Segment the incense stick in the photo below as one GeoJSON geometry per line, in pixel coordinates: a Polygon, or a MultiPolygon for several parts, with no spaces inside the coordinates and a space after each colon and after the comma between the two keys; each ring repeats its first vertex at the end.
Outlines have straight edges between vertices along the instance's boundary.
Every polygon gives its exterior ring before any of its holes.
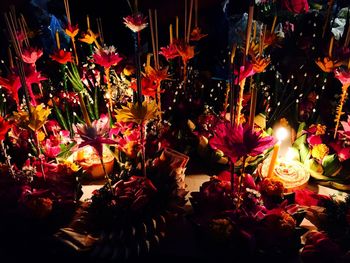
{"type": "Polygon", "coordinates": [[[333,5],[334,1],[335,0],[330,0],[329,5],[326,16],[325,23],[323,27],[322,39],[323,38],[325,37],[325,34],[328,24],[330,18],[333,5]]]}
{"type": "Polygon", "coordinates": [[[250,5],[249,8],[248,18],[246,34],[246,43],[245,52],[245,56],[248,55],[249,48],[250,44],[250,38],[252,25],[254,9],[254,5],[250,5]]]}
{"type": "Polygon", "coordinates": [[[198,0],[195,0],[195,28],[199,27],[198,26],[198,0]]]}
{"type": "Polygon", "coordinates": [[[192,19],[193,7],[193,0],[191,0],[189,14],[188,25],[187,34],[187,38],[186,42],[189,42],[190,38],[191,28],[192,19]]]}
{"type": "Polygon", "coordinates": [[[69,24],[71,25],[71,19],[69,5],[68,0],[64,0],[65,9],[68,23],[69,24]]]}
{"type": "Polygon", "coordinates": [[[275,14],[273,21],[271,29],[270,33],[271,32],[272,35],[274,32],[274,31],[276,24],[277,20],[277,16],[275,14]]]}
{"type": "Polygon", "coordinates": [[[156,61],[155,66],[158,71],[159,68],[159,50],[158,52],[159,48],[158,35],[158,29],[157,14],[157,10],[154,10],[155,27],[155,49],[156,47],[155,54],[156,54],[155,59],[156,61]]]}
{"type": "Polygon", "coordinates": [[[90,30],[90,19],[88,14],[87,17],[87,30],[90,30]]]}
{"type": "Polygon", "coordinates": [[[187,7],[188,3],[187,5],[187,0],[185,0],[185,9],[184,24],[184,40],[186,43],[187,31],[187,7]]]}
{"type": "Polygon", "coordinates": [[[173,42],[173,27],[171,23],[169,26],[169,30],[170,44],[174,43],[173,42]]]}
{"type": "Polygon", "coordinates": [[[55,34],[56,42],[58,51],[59,49],[60,51],[60,41],[58,29],[55,34]]]}
{"type": "Polygon", "coordinates": [[[332,36],[330,41],[328,53],[330,59],[332,56],[333,47],[334,41],[334,36],[332,36]]]}
{"type": "Polygon", "coordinates": [[[156,53],[155,55],[156,49],[155,39],[154,32],[153,21],[152,12],[150,8],[149,10],[149,18],[150,24],[151,34],[152,46],[154,61],[155,65],[156,63],[156,53]]]}
{"type": "Polygon", "coordinates": [[[176,16],[176,39],[179,39],[179,18],[180,17],[176,16]]]}
{"type": "Polygon", "coordinates": [[[102,47],[103,45],[104,47],[104,37],[103,33],[102,24],[101,18],[97,18],[96,22],[97,20],[98,31],[102,47]]]}

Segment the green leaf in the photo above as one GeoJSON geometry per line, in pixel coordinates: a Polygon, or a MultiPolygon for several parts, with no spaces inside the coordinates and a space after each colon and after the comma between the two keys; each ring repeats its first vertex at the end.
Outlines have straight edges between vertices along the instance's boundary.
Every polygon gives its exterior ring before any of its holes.
{"type": "Polygon", "coordinates": [[[63,144],[60,145],[61,151],[57,157],[58,158],[67,159],[71,154],[71,150],[75,145],[76,143],[74,142],[67,145],[63,144]]]}
{"type": "Polygon", "coordinates": [[[333,155],[328,155],[324,157],[322,164],[324,168],[324,175],[332,177],[337,175],[341,169],[343,167],[338,159],[336,154],[331,154],[333,155]]]}
{"type": "Polygon", "coordinates": [[[306,139],[307,135],[305,134],[302,135],[295,140],[293,144],[293,147],[295,147],[299,149],[301,148],[299,147],[303,144],[306,145],[306,139]]]}
{"type": "Polygon", "coordinates": [[[308,159],[310,158],[310,153],[309,149],[305,143],[301,143],[299,146],[300,161],[303,163],[308,159]]]}
{"type": "Polygon", "coordinates": [[[305,122],[301,122],[299,125],[297,133],[296,137],[297,136],[298,139],[301,135],[302,136],[303,131],[305,130],[306,124],[305,122]]]}

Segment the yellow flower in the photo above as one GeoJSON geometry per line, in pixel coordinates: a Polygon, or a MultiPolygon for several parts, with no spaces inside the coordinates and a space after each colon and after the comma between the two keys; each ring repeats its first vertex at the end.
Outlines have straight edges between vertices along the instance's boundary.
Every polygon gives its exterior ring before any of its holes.
{"type": "Polygon", "coordinates": [[[65,33],[72,39],[74,39],[78,33],[79,31],[79,29],[77,25],[75,26],[70,25],[72,24],[68,24],[67,28],[65,29],[65,33]]]}
{"type": "Polygon", "coordinates": [[[38,134],[38,138],[39,142],[42,142],[45,138],[45,133],[41,131],[39,131],[38,134]]]}
{"type": "Polygon", "coordinates": [[[18,126],[23,127],[27,127],[29,122],[29,114],[28,112],[23,110],[19,110],[18,112],[13,112],[15,122],[18,126]]]}
{"type": "Polygon", "coordinates": [[[122,109],[119,109],[115,110],[117,114],[116,118],[118,122],[134,122],[140,125],[141,124],[156,117],[158,109],[157,105],[155,101],[149,102],[144,101],[140,107],[139,104],[128,103],[127,106],[122,106],[122,109]]]}
{"type": "Polygon", "coordinates": [[[73,172],[75,172],[79,171],[80,167],[76,164],[75,163],[68,160],[63,160],[63,163],[62,163],[65,167],[73,172]]]}
{"type": "Polygon", "coordinates": [[[97,42],[98,34],[96,34],[91,30],[90,29],[85,33],[83,34],[83,38],[78,39],[82,42],[86,43],[90,45],[94,43],[96,43],[96,45],[99,49],[99,44],[97,42]]]}
{"type": "Polygon", "coordinates": [[[38,131],[45,123],[46,122],[48,117],[51,112],[51,109],[47,108],[45,108],[44,104],[40,104],[35,107],[32,107],[31,110],[31,117],[28,126],[30,128],[34,131],[38,131]]]}
{"type": "Polygon", "coordinates": [[[323,71],[327,73],[328,73],[332,72],[335,68],[341,65],[343,63],[330,59],[332,58],[326,57],[322,60],[319,58],[316,62],[316,63],[320,68],[323,71]]]}
{"type": "Polygon", "coordinates": [[[329,152],[329,148],[324,144],[319,144],[317,145],[316,145],[312,148],[311,155],[315,158],[319,160],[323,160],[323,159],[329,152]]]}

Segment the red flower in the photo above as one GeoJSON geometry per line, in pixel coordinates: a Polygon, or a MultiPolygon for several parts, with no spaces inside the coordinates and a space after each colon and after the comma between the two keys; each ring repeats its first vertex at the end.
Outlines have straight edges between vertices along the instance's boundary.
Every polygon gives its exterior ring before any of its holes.
{"type": "Polygon", "coordinates": [[[178,40],[175,44],[175,46],[179,55],[180,55],[182,59],[184,64],[187,64],[187,61],[193,58],[195,54],[194,50],[194,46],[191,46],[187,43],[179,41],[178,40]]]}
{"type": "Polygon", "coordinates": [[[161,51],[158,53],[162,55],[166,58],[167,62],[168,61],[177,57],[180,56],[180,55],[175,45],[173,44],[171,44],[166,47],[161,47],[161,51]]]}
{"type": "Polygon", "coordinates": [[[61,152],[60,143],[60,137],[58,136],[50,136],[50,138],[45,140],[42,144],[45,156],[49,157],[50,158],[56,158],[59,153],[61,152]]]}
{"type": "Polygon", "coordinates": [[[124,18],[123,18],[125,26],[127,27],[135,33],[140,31],[147,27],[148,23],[145,21],[147,21],[147,17],[145,17],[141,14],[133,14],[132,16],[128,16],[124,18]]]}
{"type": "Polygon", "coordinates": [[[35,64],[38,59],[43,55],[43,51],[42,49],[30,48],[28,49],[23,50],[22,57],[23,61],[26,63],[31,64],[35,64]]]}
{"type": "Polygon", "coordinates": [[[51,59],[61,64],[66,64],[68,62],[72,62],[72,53],[67,51],[65,51],[62,49],[59,50],[54,53],[55,54],[50,55],[51,59]]]}
{"type": "Polygon", "coordinates": [[[106,68],[108,68],[112,66],[117,65],[122,59],[116,51],[115,47],[113,46],[109,46],[111,47],[106,47],[99,49],[95,49],[95,54],[93,54],[93,57],[96,63],[106,68]]]}
{"type": "Polygon", "coordinates": [[[253,64],[249,62],[248,62],[243,66],[241,66],[239,72],[236,69],[234,72],[235,76],[237,76],[235,80],[235,85],[237,85],[244,79],[255,74],[254,67],[253,69],[253,64]]]}
{"type": "Polygon", "coordinates": [[[12,126],[11,124],[2,117],[0,115],[0,141],[3,141],[4,140],[6,135],[8,131],[12,126]]]}
{"type": "Polygon", "coordinates": [[[78,33],[79,31],[78,25],[73,26],[70,24],[68,24],[66,30],[65,28],[65,33],[72,39],[74,39],[78,33]]]}
{"type": "Polygon", "coordinates": [[[308,12],[309,8],[308,1],[306,0],[282,0],[281,3],[282,8],[294,13],[296,13],[296,14],[308,12]]]}
{"type": "Polygon", "coordinates": [[[199,27],[195,27],[192,31],[191,33],[190,40],[193,41],[198,41],[203,38],[207,36],[209,34],[203,34],[201,33],[201,29],[199,27]]]}
{"type": "MultiPolygon", "coordinates": [[[[151,78],[148,76],[143,76],[141,79],[142,94],[146,96],[149,96],[155,98],[157,92],[158,86],[161,84],[155,79],[151,78]]],[[[136,79],[133,79],[130,84],[130,88],[131,88],[136,91],[137,91],[137,84],[136,79]]]]}
{"type": "Polygon", "coordinates": [[[231,127],[230,123],[219,123],[216,128],[214,137],[210,139],[209,143],[214,149],[218,149],[222,151],[226,156],[230,158],[231,162],[235,162],[244,156],[255,156],[261,154],[265,150],[273,146],[275,142],[274,138],[271,136],[261,137],[262,132],[253,131],[249,125],[235,127],[231,127]]]}
{"type": "Polygon", "coordinates": [[[18,105],[19,103],[18,91],[21,86],[19,77],[18,76],[14,74],[10,74],[7,78],[0,77],[0,86],[4,87],[9,93],[13,98],[18,105]]]}
{"type": "Polygon", "coordinates": [[[349,86],[350,84],[350,71],[348,70],[346,70],[342,68],[336,68],[338,69],[334,70],[335,77],[341,82],[343,86],[349,86]]]}

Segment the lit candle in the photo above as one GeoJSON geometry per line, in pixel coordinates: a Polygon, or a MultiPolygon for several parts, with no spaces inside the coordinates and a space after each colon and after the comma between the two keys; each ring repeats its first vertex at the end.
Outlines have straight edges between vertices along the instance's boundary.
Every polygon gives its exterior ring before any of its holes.
{"type": "Polygon", "coordinates": [[[281,127],[276,130],[276,136],[278,141],[274,146],[272,156],[271,158],[269,167],[267,177],[271,177],[273,175],[274,169],[275,166],[278,158],[278,155],[281,143],[287,136],[288,135],[288,131],[285,128],[281,127]]]}

